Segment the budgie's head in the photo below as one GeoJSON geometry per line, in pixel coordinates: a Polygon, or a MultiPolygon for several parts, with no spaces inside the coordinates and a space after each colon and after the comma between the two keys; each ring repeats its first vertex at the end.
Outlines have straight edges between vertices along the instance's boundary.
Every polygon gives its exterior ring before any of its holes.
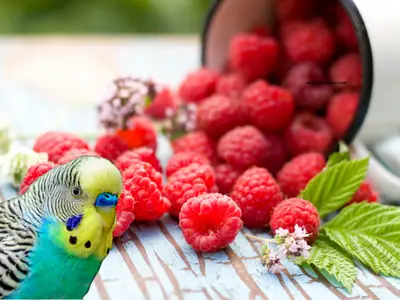
{"type": "Polygon", "coordinates": [[[82,156],[66,164],[61,165],[51,170],[34,183],[33,191],[37,191],[44,194],[44,203],[45,209],[50,215],[54,215],[65,220],[82,212],[82,209],[94,206],[100,214],[106,214],[110,211],[114,213],[117,202],[122,190],[122,179],[120,171],[108,160],[94,156],[82,156]]]}

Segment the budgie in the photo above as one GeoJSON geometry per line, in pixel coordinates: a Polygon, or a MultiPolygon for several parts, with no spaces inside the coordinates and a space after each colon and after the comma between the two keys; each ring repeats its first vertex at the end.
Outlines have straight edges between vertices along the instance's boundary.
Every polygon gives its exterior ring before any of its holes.
{"type": "Polygon", "coordinates": [[[104,259],[108,254],[112,246],[112,234],[116,221],[115,210],[122,187],[121,172],[109,161],[100,157],[82,156],[66,164],[58,166],[36,180],[22,196],[0,203],[0,297],[7,299],[50,299],[82,299],[89,289],[104,259]]]}

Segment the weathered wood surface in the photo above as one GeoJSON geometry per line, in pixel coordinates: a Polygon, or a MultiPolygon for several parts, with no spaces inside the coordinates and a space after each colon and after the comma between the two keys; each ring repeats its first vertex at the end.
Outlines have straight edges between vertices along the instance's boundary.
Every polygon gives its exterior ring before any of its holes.
{"type": "MultiPolygon", "coordinates": [[[[321,274],[312,270],[305,271],[289,263],[283,273],[277,276],[267,273],[260,261],[259,244],[246,239],[244,232],[266,237],[266,232],[253,232],[244,228],[234,243],[225,250],[212,254],[197,253],[185,242],[176,221],[166,216],[161,221],[151,224],[136,224],[122,237],[115,241],[115,246],[103,264],[98,276],[85,299],[278,299],[380,299],[385,300],[400,299],[400,280],[378,277],[360,266],[357,282],[351,295],[327,281],[321,274]]],[[[103,87],[116,75],[127,74],[143,76],[152,75],[167,83],[176,84],[186,71],[196,67],[198,55],[195,40],[185,39],[109,39],[49,40],[44,38],[39,40],[21,39],[0,41],[0,116],[7,115],[19,133],[31,136],[50,129],[67,130],[83,134],[95,132],[96,128],[96,116],[93,107],[104,91],[103,87]],[[62,47],[62,55],[58,52],[62,47]]],[[[4,182],[0,185],[0,198],[11,199],[17,193],[4,182]]],[[[168,155],[168,146],[160,139],[159,157],[165,162],[168,155]]]]}

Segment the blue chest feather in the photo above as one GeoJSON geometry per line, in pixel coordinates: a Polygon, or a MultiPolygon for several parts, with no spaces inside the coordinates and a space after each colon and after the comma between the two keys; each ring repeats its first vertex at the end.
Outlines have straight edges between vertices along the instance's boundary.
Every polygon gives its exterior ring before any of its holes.
{"type": "MultiPolygon", "coordinates": [[[[65,226],[65,224],[58,224],[53,221],[46,221],[43,225],[40,231],[36,245],[29,254],[29,263],[30,267],[28,275],[20,284],[19,288],[5,298],[12,299],[20,299],[24,298],[37,299],[46,299],[50,298],[63,299],[82,299],[89,289],[91,284],[99,269],[102,261],[93,255],[84,259],[68,254],[65,249],[54,243],[54,239],[49,232],[50,226],[65,226]]],[[[70,227],[76,226],[75,222],[80,220],[71,221],[70,227]]]]}

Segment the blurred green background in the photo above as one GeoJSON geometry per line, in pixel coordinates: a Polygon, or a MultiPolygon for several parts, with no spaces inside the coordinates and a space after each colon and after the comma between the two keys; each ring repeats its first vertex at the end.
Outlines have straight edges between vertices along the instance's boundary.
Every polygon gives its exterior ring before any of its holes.
{"type": "Polygon", "coordinates": [[[183,34],[200,32],[206,12],[212,0],[0,0],[0,34],[19,34],[86,33],[119,33],[123,34],[136,33],[183,34]]]}

